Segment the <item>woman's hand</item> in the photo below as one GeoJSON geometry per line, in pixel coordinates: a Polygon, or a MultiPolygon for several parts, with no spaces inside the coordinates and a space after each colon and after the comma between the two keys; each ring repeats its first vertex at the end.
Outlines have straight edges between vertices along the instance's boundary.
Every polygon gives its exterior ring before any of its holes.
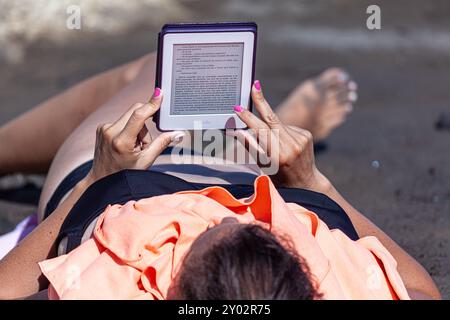
{"type": "Polygon", "coordinates": [[[256,81],[252,87],[252,98],[261,118],[248,111],[239,106],[235,106],[235,111],[242,121],[246,123],[249,128],[253,130],[256,140],[244,130],[237,130],[236,135],[241,136],[246,142],[248,147],[262,151],[270,158],[271,166],[278,165],[278,170],[276,174],[270,175],[275,184],[279,186],[301,188],[313,190],[320,190],[327,180],[319,171],[316,167],[315,162],[313,146],[313,138],[310,132],[297,127],[284,125],[279,119],[265,99],[261,90],[260,82],[256,81]]]}
{"type": "Polygon", "coordinates": [[[101,125],[97,128],[95,152],[93,166],[87,178],[92,182],[96,181],[103,177],[119,171],[123,169],[147,169],[170,143],[181,141],[184,135],[182,131],[165,132],[159,135],[153,142],[146,127],[145,122],[153,116],[160,107],[162,100],[161,90],[157,87],[151,99],[147,104],[139,103],[135,104],[113,124],[105,124],[101,125]]]}

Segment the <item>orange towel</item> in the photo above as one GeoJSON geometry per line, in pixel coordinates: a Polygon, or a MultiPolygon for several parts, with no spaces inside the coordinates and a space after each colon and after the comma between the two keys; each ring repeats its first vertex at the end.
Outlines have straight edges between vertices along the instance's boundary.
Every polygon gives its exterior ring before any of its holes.
{"type": "Polygon", "coordinates": [[[211,187],[198,191],[188,191],[128,202],[124,205],[110,205],[99,218],[92,238],[68,254],[40,262],[40,268],[50,282],[49,299],[164,299],[172,280],[181,264],[183,257],[195,239],[210,226],[218,224],[225,217],[231,216],[243,223],[260,223],[275,232],[290,236],[297,251],[306,260],[324,298],[329,299],[410,299],[396,268],[396,261],[375,237],[366,237],[356,241],[351,240],[339,230],[330,230],[315,214],[296,204],[285,203],[267,176],[259,176],[255,182],[255,192],[252,198],[237,200],[223,188],[211,187]]]}

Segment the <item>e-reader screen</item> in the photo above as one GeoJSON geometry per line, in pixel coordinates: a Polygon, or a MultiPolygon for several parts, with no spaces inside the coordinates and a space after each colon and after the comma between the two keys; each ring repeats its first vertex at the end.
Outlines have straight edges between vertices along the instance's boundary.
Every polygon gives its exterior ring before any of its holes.
{"type": "Polygon", "coordinates": [[[244,46],[243,42],[225,43],[205,43],[173,44],[172,84],[170,110],[170,115],[224,114],[233,114],[233,105],[239,105],[241,100],[241,93],[244,46]]]}

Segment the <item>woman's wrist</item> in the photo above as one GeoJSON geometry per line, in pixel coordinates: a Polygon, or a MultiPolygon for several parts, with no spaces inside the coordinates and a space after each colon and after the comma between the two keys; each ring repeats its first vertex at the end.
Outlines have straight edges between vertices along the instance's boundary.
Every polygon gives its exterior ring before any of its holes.
{"type": "Polygon", "coordinates": [[[333,187],[330,181],[316,168],[315,168],[313,173],[306,188],[307,189],[312,191],[319,192],[325,194],[329,193],[332,189],[333,187]]]}
{"type": "Polygon", "coordinates": [[[277,187],[297,188],[309,190],[325,194],[329,194],[333,191],[333,186],[329,180],[315,167],[311,172],[311,174],[305,178],[305,176],[299,177],[291,177],[288,179],[281,179],[277,176],[273,176],[272,180],[277,187]]]}
{"type": "Polygon", "coordinates": [[[332,191],[333,187],[330,181],[316,168],[314,168],[311,174],[306,181],[302,181],[297,183],[293,187],[305,189],[325,194],[329,194],[332,191]]]}

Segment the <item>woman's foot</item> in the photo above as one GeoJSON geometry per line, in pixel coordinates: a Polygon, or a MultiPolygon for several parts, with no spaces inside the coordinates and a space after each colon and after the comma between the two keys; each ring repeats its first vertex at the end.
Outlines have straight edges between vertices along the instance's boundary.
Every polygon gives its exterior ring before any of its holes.
{"type": "Polygon", "coordinates": [[[344,70],[337,68],[331,68],[326,70],[317,77],[312,79],[308,79],[299,85],[277,109],[277,113],[281,120],[286,124],[303,128],[309,130],[312,134],[315,142],[323,140],[330,135],[331,131],[338,127],[345,121],[347,116],[353,109],[353,104],[357,99],[357,85],[344,70]]]}

